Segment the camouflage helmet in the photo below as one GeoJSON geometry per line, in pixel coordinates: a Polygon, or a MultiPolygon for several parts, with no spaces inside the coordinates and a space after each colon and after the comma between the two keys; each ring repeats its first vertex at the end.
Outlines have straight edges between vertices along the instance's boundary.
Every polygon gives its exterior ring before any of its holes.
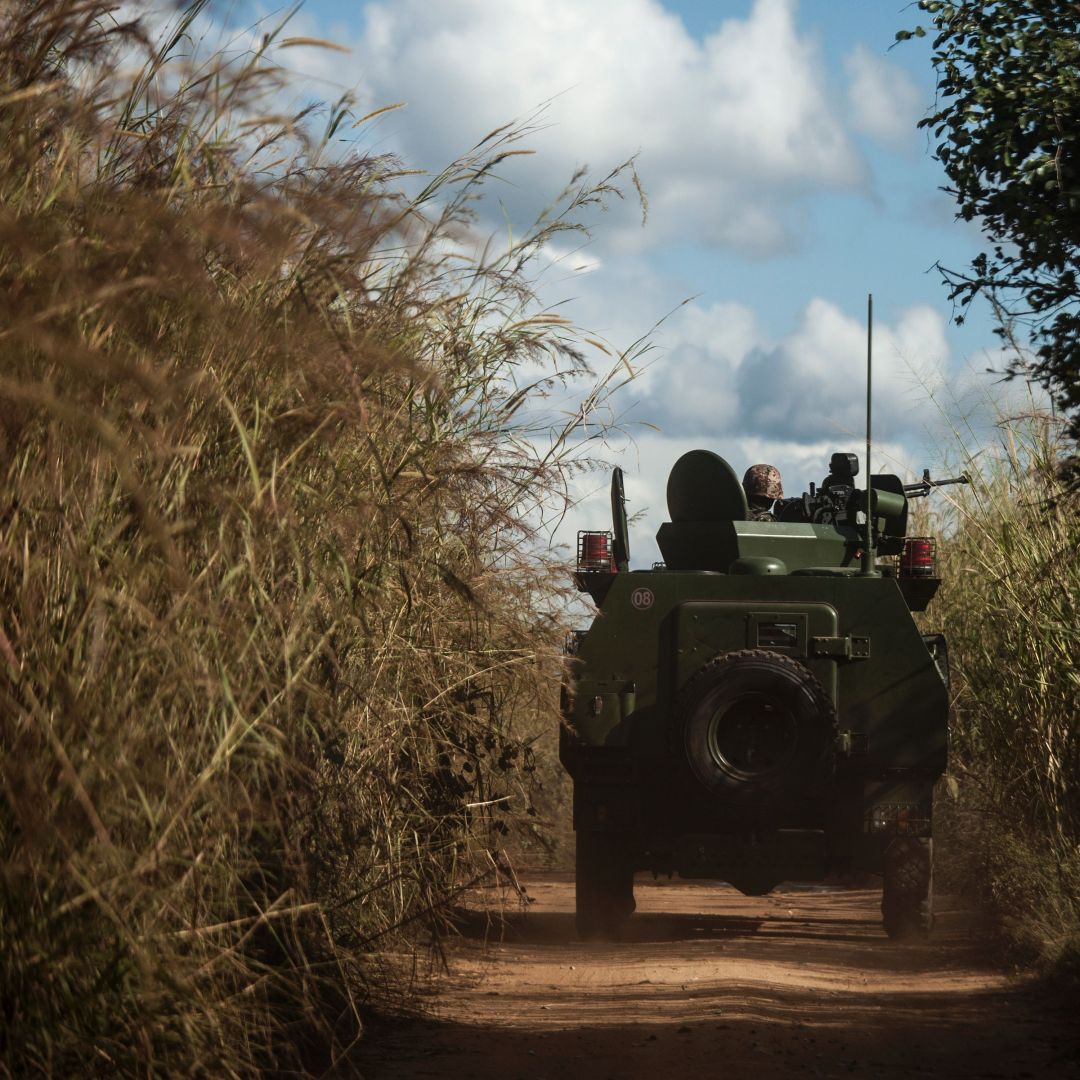
{"type": "Polygon", "coordinates": [[[756,464],[747,469],[742,480],[742,484],[748,498],[758,497],[763,500],[773,501],[783,498],[783,492],[780,472],[776,467],[766,464],[756,464]]]}

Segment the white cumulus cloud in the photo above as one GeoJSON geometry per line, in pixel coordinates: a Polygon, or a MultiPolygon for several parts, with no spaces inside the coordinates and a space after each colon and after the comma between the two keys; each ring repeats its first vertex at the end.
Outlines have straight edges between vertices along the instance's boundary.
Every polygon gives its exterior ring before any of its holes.
{"type": "MultiPolygon", "coordinates": [[[[859,437],[864,428],[866,324],[825,299],[814,298],[805,306],[796,325],[776,343],[764,338],[751,311],[737,304],[718,304],[705,310],[691,304],[666,327],[666,355],[650,368],[637,415],[658,424],[665,433],[725,434],[811,444],[824,438],[859,437]]],[[[917,306],[901,311],[892,324],[879,320],[875,328],[874,394],[876,425],[889,438],[922,433],[927,396],[941,387],[950,357],[943,316],[929,307],[917,306]]]]}
{"type": "MultiPolygon", "coordinates": [[[[671,467],[681,454],[696,447],[711,449],[727,458],[740,476],[749,465],[766,462],[780,468],[787,496],[798,495],[825,477],[831,452],[864,452],[866,328],[862,315],[848,313],[821,297],[807,303],[794,325],[778,340],[768,340],[753,309],[734,303],[684,305],[661,329],[664,352],[630,390],[638,395],[635,418],[661,425],[661,431],[637,430],[634,440],[611,444],[607,456],[625,469],[630,512],[644,511],[644,519],[634,533],[634,563],[640,567],[660,557],[652,537],[666,517],[666,481],[671,467]]],[[[874,471],[896,471],[909,478],[934,460],[928,456],[928,434],[942,425],[939,403],[956,379],[942,315],[926,306],[913,306],[874,322],[874,471]]],[[[571,537],[576,529],[607,527],[606,477],[593,474],[580,480],[574,489],[582,501],[569,514],[558,538],[571,537]]]]}
{"type": "Polygon", "coordinates": [[[580,164],[602,171],[640,150],[638,165],[652,205],[649,229],[634,228],[635,214],[625,211],[615,237],[630,246],[659,245],[674,239],[693,239],[761,256],[796,246],[801,225],[799,204],[816,191],[861,188],[866,168],[848,137],[831,96],[817,43],[799,35],[794,20],[796,0],[756,0],[746,17],[729,19],[700,42],[656,0],[528,0],[372,0],[365,9],[364,28],[349,57],[322,56],[342,85],[356,85],[367,108],[408,98],[408,109],[387,115],[378,126],[379,147],[398,149],[409,164],[437,168],[495,127],[533,114],[546,102],[540,129],[527,140],[539,156],[503,166],[507,184],[499,193],[513,217],[533,214],[580,164]]]}
{"type": "Polygon", "coordinates": [[[912,142],[918,120],[924,112],[923,103],[914,80],[905,70],[877,55],[861,44],[846,57],[845,64],[848,81],[848,99],[852,122],[855,128],[888,145],[897,146],[912,142]]]}

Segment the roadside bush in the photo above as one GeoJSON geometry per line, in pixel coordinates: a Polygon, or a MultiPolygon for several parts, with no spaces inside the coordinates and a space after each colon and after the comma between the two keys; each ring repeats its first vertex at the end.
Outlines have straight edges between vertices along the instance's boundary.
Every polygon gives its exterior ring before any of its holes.
{"type": "Polygon", "coordinates": [[[519,131],[497,132],[410,199],[398,192],[399,164],[380,157],[330,154],[349,103],[303,117],[270,117],[281,75],[269,57],[280,32],[249,56],[198,58],[187,48],[202,7],[186,10],[161,46],[101,1],[39,0],[9,5],[0,18],[0,928],[0,1071],[10,1075],[215,1075],[323,1071],[341,1061],[362,1031],[359,1004],[372,987],[363,956],[403,927],[435,925],[457,892],[503,865],[502,838],[527,815],[534,720],[557,684],[562,637],[560,588],[532,529],[564,496],[575,430],[617,382],[601,377],[576,419],[545,421],[543,395],[589,370],[577,330],[539,309],[527,275],[544,241],[614,192],[614,179],[573,185],[537,229],[497,250],[478,244],[470,209],[481,185],[516,147],[519,131]]]}
{"type": "Polygon", "coordinates": [[[1000,421],[1000,443],[969,454],[963,465],[973,481],[969,488],[952,489],[936,531],[945,537],[940,550],[943,585],[931,609],[932,622],[946,632],[956,675],[951,757],[956,801],[949,809],[952,831],[963,833],[964,844],[953,844],[968,879],[976,882],[994,912],[1006,942],[1018,955],[1047,967],[1074,964],[1080,952],[1080,643],[1080,508],[1061,468],[1069,453],[1059,419],[1033,411],[1025,416],[1000,421]]]}

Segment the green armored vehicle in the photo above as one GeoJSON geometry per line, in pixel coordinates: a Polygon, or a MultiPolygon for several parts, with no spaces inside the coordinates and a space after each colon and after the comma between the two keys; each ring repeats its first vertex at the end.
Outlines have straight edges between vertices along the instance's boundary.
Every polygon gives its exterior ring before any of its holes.
{"type": "Polygon", "coordinates": [[[576,581],[599,608],[590,629],[571,635],[559,754],[574,783],[578,930],[582,937],[615,935],[634,908],[632,875],[639,870],[725,880],[747,895],[762,895],[784,880],[815,881],[867,871],[883,875],[883,923],[890,938],[926,934],[930,920],[932,788],[946,766],[948,699],[947,647],[942,636],[921,634],[911,613],[924,610],[937,589],[932,539],[907,536],[908,499],[938,486],[928,478],[907,487],[894,474],[873,474],[869,491],[857,487],[858,460],[853,454],[833,454],[826,480],[801,497],[776,504],[774,520],[750,520],[745,491],[727,461],[704,449],[685,454],[672,469],[666,493],[670,517],[656,536],[664,561],[645,571],[631,571],[622,474],[616,469],[612,484],[613,529],[579,534],[576,581]]]}

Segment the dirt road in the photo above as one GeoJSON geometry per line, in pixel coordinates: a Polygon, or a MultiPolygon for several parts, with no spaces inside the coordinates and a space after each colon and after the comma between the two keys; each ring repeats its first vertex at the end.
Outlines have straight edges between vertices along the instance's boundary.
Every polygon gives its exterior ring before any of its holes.
{"type": "Polygon", "coordinates": [[[369,1033],[361,1063],[362,1075],[377,1080],[443,1077],[555,1080],[658,1077],[936,1077],[1037,1078],[1080,1077],[1077,1003],[1047,1001],[1018,980],[988,966],[980,954],[969,913],[943,910],[928,944],[891,945],[879,929],[879,892],[793,888],[750,899],[721,884],[637,881],[638,910],[620,944],[580,943],[574,938],[572,876],[548,873],[527,880],[534,904],[501,928],[479,904],[448,953],[451,971],[431,1020],[377,1027],[369,1033]]]}

